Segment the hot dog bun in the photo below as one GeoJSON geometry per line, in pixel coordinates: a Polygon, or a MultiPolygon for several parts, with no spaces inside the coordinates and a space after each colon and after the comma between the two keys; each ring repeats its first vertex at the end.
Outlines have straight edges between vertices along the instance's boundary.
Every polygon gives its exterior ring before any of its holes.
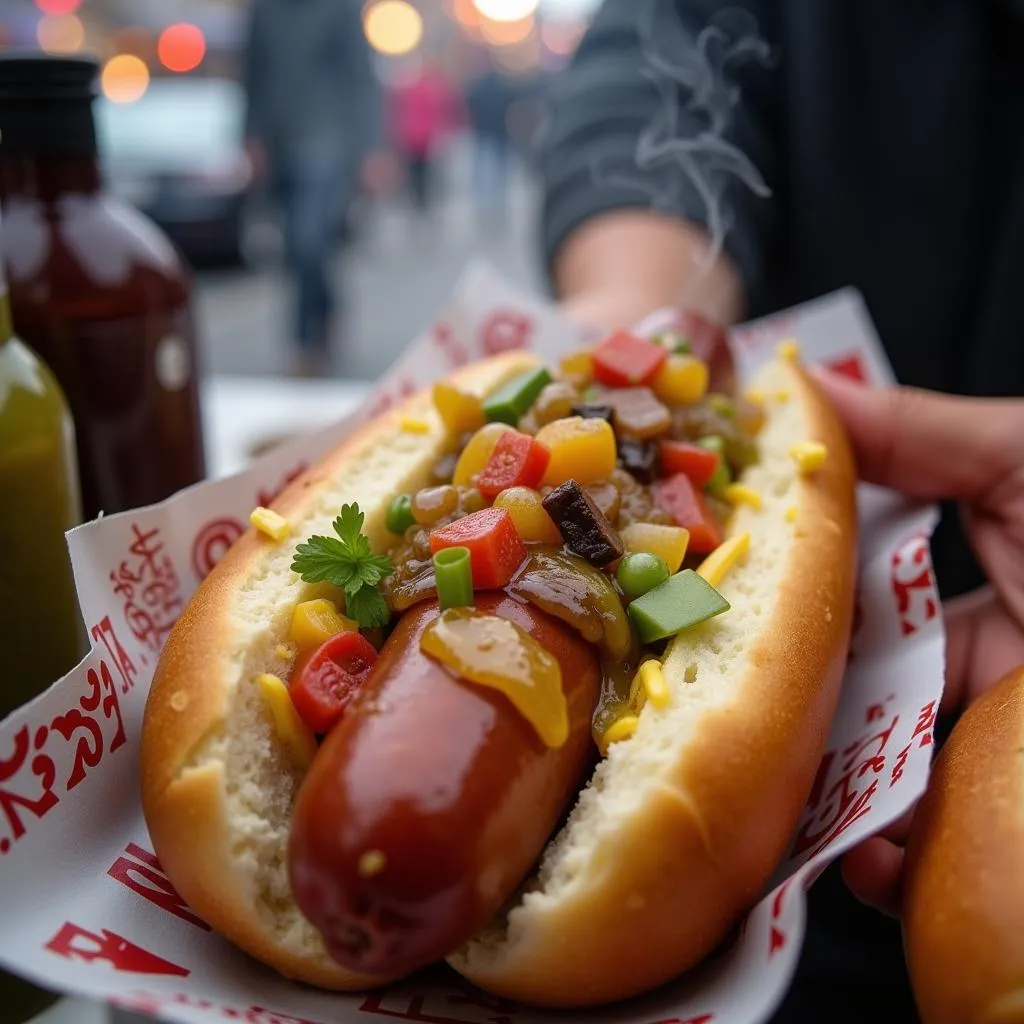
{"type": "MultiPolygon", "coordinates": [[[[784,852],[812,782],[836,701],[848,641],[855,574],[854,469],[844,432],[812,380],[795,364],[780,358],[755,383],[770,394],[768,421],[759,437],[763,461],[742,478],[762,494],[762,509],[738,509],[730,529],[752,533],[751,552],[721,585],[732,611],[675,642],[664,668],[675,698],[667,710],[645,707],[636,736],[612,747],[520,905],[494,930],[450,959],[456,968],[485,988],[525,1001],[557,1006],[593,1005],[649,989],[703,959],[758,896],[784,852]],[[790,445],[814,439],[828,446],[828,460],[814,474],[802,477],[790,455],[790,445]]],[[[392,495],[422,485],[446,440],[427,394],[364,429],[288,489],[274,506],[292,523],[291,536],[277,545],[248,532],[204,583],[167,642],[147,707],[142,749],[144,809],[156,849],[171,880],[201,916],[242,948],[291,977],[328,988],[352,989],[383,981],[350,974],[328,961],[319,938],[296,908],[288,886],[286,859],[289,817],[300,778],[281,749],[254,682],[261,671],[289,672],[274,654],[305,588],[289,570],[295,545],[313,532],[325,532],[342,502],[359,501],[372,542],[385,547],[384,511],[392,495]],[[402,430],[404,416],[428,422],[426,434],[402,430]]],[[[459,374],[461,386],[482,395],[536,360],[515,353],[471,367],[459,374]]]]}
{"type": "Polygon", "coordinates": [[[1018,669],[972,704],[960,719],[936,761],[927,791],[918,806],[906,853],[903,901],[905,946],[912,984],[924,1024],[1019,1024],[1024,1021],[1024,669],[1018,669]]]}
{"type": "MultiPolygon", "coordinates": [[[[292,807],[301,776],[279,741],[254,680],[264,671],[286,676],[292,666],[275,652],[287,635],[293,609],[308,588],[289,569],[295,546],[312,533],[327,533],[342,503],[355,501],[366,514],[364,530],[374,544],[386,545],[385,509],[393,494],[422,486],[445,445],[445,434],[427,391],[357,432],[332,454],[292,483],[273,505],[293,526],[288,540],[277,545],[249,529],[201,585],[167,639],[148,698],[141,741],[141,781],[144,815],[162,866],[185,900],[218,932],[286,976],[327,989],[365,988],[372,980],[344,970],[327,956],[319,936],[294,904],[287,877],[287,848],[292,807]],[[428,433],[408,432],[401,425],[407,416],[429,424],[428,433]]],[[[466,368],[457,375],[463,389],[482,395],[536,360],[528,355],[513,354],[466,368]]]]}
{"type": "Polygon", "coordinates": [[[482,987],[520,1001],[559,1007],[604,1003],[649,990],[696,964],[724,937],[740,913],[757,901],[784,853],[809,792],[828,732],[846,657],[855,579],[854,469],[843,430],[813,384],[800,369],[781,360],[766,367],[756,385],[790,397],[771,404],[767,423],[758,438],[762,461],[742,478],[764,496],[761,510],[738,509],[728,532],[751,531],[751,553],[721,584],[732,611],[675,639],[663,667],[674,691],[671,705],[662,711],[646,704],[632,741],[612,746],[560,835],[549,847],[538,878],[501,926],[450,960],[461,973],[482,987]],[[826,443],[830,456],[820,471],[808,479],[796,473],[789,446],[808,438],[826,443]]]}

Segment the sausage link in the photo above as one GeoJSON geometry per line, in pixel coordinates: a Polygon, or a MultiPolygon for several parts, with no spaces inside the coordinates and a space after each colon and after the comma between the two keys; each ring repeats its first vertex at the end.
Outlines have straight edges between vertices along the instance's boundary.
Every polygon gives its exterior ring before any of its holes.
{"type": "Polygon", "coordinates": [[[419,650],[420,635],[439,612],[436,602],[416,606],[403,616],[385,645],[366,688],[341,724],[327,737],[298,793],[288,858],[292,886],[300,908],[321,934],[332,957],[349,969],[374,974],[404,974],[448,955],[476,933],[515,891],[536,861],[592,763],[591,721],[600,688],[600,667],[595,650],[573,631],[540,610],[493,591],[476,595],[476,608],[516,622],[559,661],[569,709],[570,737],[562,747],[550,750],[502,693],[461,680],[419,650]]]}

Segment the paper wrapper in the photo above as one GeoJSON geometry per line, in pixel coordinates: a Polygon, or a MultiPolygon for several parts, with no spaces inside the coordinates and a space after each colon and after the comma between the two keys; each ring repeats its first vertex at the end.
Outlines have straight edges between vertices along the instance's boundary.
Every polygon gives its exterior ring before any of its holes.
{"type": "MultiPolygon", "coordinates": [[[[529,346],[552,358],[579,342],[579,335],[549,308],[513,292],[482,267],[469,270],[446,312],[403,356],[355,414],[313,436],[286,444],[237,476],[193,487],[162,504],[84,525],[68,535],[80,601],[93,649],[78,668],[0,725],[0,964],[47,987],[104,1000],[170,1021],[337,1024],[385,1018],[441,1023],[537,1024],[574,1017],[527,1010],[479,993],[444,968],[383,991],[353,996],[326,994],[292,985],[219,938],[177,896],[153,854],[139,804],[137,758],[141,719],[154,666],[168,630],[199,582],[243,530],[252,507],[267,503],[296,473],[369,417],[464,362],[509,349],[529,346]]],[[[776,881],[723,949],[687,978],[640,1000],[577,1018],[616,1024],[748,1024],[768,1018],[792,979],[804,930],[805,890],[830,859],[899,816],[923,792],[929,768],[933,729],[943,678],[944,632],[927,546],[937,512],[865,487],[861,500],[860,591],[852,650],[837,717],[808,804],[776,881]]],[[[892,376],[858,295],[848,290],[731,332],[740,374],[749,374],[783,336],[798,338],[806,361],[823,361],[865,381],[889,382],[892,376]]],[[[671,312],[650,317],[646,328],[671,325],[671,312]]]]}

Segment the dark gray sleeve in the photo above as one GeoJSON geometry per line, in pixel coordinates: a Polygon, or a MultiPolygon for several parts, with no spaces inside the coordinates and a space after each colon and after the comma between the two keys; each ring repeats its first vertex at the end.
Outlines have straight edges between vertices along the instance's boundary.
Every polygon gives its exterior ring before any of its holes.
{"type": "Polygon", "coordinates": [[[773,196],[777,157],[775,94],[780,87],[767,19],[769,0],[606,0],[568,68],[556,78],[547,95],[545,124],[537,140],[544,185],[543,241],[549,266],[567,236],[592,215],[618,208],[652,208],[702,225],[737,263],[749,294],[762,277],[765,251],[776,205],[773,196]]]}

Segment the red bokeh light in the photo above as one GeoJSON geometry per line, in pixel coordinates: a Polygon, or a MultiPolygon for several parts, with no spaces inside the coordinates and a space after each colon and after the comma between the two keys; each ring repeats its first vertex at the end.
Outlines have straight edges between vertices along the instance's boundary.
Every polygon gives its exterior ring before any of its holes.
{"type": "Polygon", "coordinates": [[[193,70],[202,62],[206,49],[206,43],[203,33],[197,26],[187,23],[178,23],[167,27],[160,35],[157,46],[158,59],[169,70],[181,73],[193,70]]]}
{"type": "Polygon", "coordinates": [[[73,13],[78,9],[81,4],[82,0],[35,0],[36,6],[44,13],[50,15],[65,15],[73,13]]]}

